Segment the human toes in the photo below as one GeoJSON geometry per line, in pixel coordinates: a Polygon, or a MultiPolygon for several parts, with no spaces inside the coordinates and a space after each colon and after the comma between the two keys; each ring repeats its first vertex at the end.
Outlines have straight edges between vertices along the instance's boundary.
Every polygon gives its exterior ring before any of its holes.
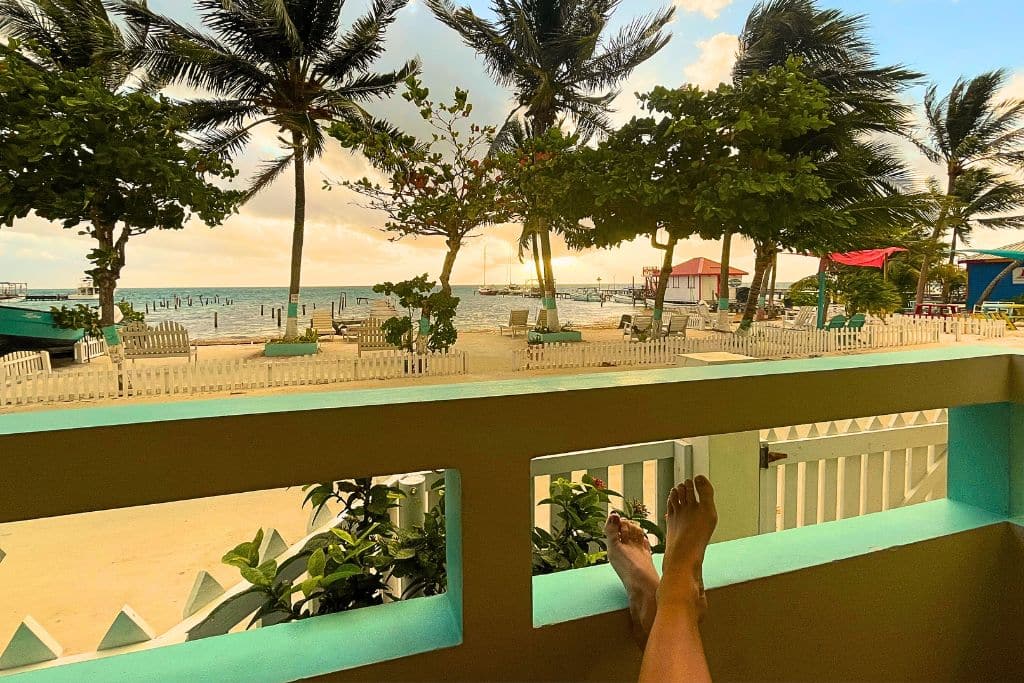
{"type": "Polygon", "coordinates": [[[692,506],[697,504],[697,496],[695,491],[694,480],[688,479],[682,484],[684,492],[683,497],[686,506],[692,506]]]}
{"type": "Polygon", "coordinates": [[[622,520],[616,512],[609,515],[604,529],[607,540],[614,542],[619,542],[622,529],[622,520]]]}
{"type": "Polygon", "coordinates": [[[714,488],[709,479],[702,475],[698,475],[694,481],[694,486],[699,497],[699,503],[701,507],[714,509],[714,488]]]}

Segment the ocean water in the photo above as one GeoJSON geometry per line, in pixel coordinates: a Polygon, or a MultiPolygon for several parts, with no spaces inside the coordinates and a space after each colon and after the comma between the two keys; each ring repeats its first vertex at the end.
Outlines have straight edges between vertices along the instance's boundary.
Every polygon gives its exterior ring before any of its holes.
{"type": "MultiPolygon", "coordinates": [[[[287,307],[287,289],[278,287],[223,287],[219,288],[126,288],[117,290],[117,298],[129,301],[136,310],[145,311],[148,305],[147,323],[153,324],[167,320],[179,322],[186,327],[194,339],[249,339],[279,335],[282,330],[271,313],[272,309],[287,307]],[[175,310],[175,298],[182,302],[175,310]],[[164,301],[171,302],[169,307],[161,306],[164,301]],[[214,313],[218,315],[214,328],[214,313]]],[[[529,309],[531,322],[540,306],[540,300],[515,296],[479,296],[475,286],[455,286],[453,294],[461,299],[456,320],[457,328],[464,331],[492,330],[507,322],[512,309],[529,309]]],[[[300,325],[309,323],[314,307],[330,310],[333,301],[336,318],[364,318],[369,311],[369,304],[356,302],[361,298],[383,298],[368,287],[311,287],[303,289],[300,298],[300,325]]],[[[560,320],[580,326],[588,326],[616,322],[622,314],[633,310],[628,304],[579,302],[559,299],[560,320]]],[[[50,306],[71,305],[77,302],[26,302],[17,305],[48,310],[50,306]]],[[[67,290],[32,289],[29,294],[65,294],[67,290]]],[[[577,285],[561,285],[559,291],[574,291],[577,285]]]]}

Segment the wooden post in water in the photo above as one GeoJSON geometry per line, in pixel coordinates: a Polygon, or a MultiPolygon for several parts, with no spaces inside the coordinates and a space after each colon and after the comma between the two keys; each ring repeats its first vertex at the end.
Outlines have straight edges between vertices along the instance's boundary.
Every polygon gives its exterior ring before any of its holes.
{"type": "Polygon", "coordinates": [[[302,306],[302,313],[304,317],[306,314],[306,306],[304,303],[302,306]]]}
{"type": "Polygon", "coordinates": [[[335,305],[332,299],[331,306],[331,313],[332,321],[335,316],[335,305]]]}
{"type": "Polygon", "coordinates": [[[264,305],[262,304],[261,303],[260,312],[261,317],[265,316],[264,311],[264,305]]]}
{"type": "Polygon", "coordinates": [[[218,313],[216,310],[214,313],[214,328],[217,329],[218,327],[218,313]]]}
{"type": "Polygon", "coordinates": [[[277,314],[277,325],[280,329],[281,325],[281,313],[282,309],[278,307],[277,314]]]}

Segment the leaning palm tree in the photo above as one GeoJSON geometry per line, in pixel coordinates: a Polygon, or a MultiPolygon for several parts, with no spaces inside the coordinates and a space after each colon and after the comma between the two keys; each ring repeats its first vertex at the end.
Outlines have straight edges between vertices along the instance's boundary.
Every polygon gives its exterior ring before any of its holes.
{"type": "MultiPolygon", "coordinates": [[[[850,191],[834,193],[837,209],[861,216],[884,217],[893,203],[885,200],[905,180],[905,170],[895,163],[894,150],[882,145],[859,146],[853,143],[865,132],[900,132],[910,109],[898,96],[922,76],[900,65],[880,66],[873,46],[867,38],[865,17],[819,7],[814,0],[764,0],[753,8],[739,37],[739,48],[732,75],[735,83],[752,74],[783,64],[792,56],[801,58],[803,71],[828,89],[833,103],[832,126],[800,143],[800,152],[810,152],[821,163],[830,163],[838,175],[833,185],[841,184],[850,191]],[[862,199],[876,204],[869,213],[857,212],[854,203],[862,199]],[[852,150],[857,163],[845,164],[841,155],[852,150]],[[878,173],[874,178],[860,183],[856,177],[865,172],[878,173]]],[[[730,234],[727,230],[723,248],[720,295],[727,296],[730,234]]],[[[752,292],[745,318],[749,318],[760,292],[752,292]]],[[[764,273],[755,273],[752,289],[759,289],[764,273]]],[[[720,320],[728,324],[727,313],[720,313],[720,320]]]]}
{"type": "MultiPolygon", "coordinates": [[[[944,165],[946,173],[945,200],[941,202],[941,209],[933,225],[932,239],[939,240],[948,230],[952,232],[950,259],[955,251],[957,240],[964,236],[963,227],[953,224],[956,210],[963,202],[957,200],[957,193],[965,191],[961,180],[973,171],[981,172],[987,179],[986,183],[995,198],[1012,196],[1014,182],[997,170],[999,166],[1024,168],[1024,100],[999,99],[999,91],[1006,84],[1007,74],[1002,69],[982,74],[970,80],[958,79],[948,94],[940,99],[935,84],[929,87],[925,96],[926,140],[918,142],[918,147],[930,161],[944,165]]],[[[916,304],[923,303],[931,261],[927,253],[922,260],[916,295],[916,304]]],[[[1019,208],[1022,204],[1014,203],[1008,210],[1019,208]]]]}
{"type": "MultiPolygon", "coordinates": [[[[449,0],[425,0],[439,19],[461,35],[465,43],[483,57],[487,69],[497,84],[514,90],[516,104],[507,121],[521,114],[533,136],[543,136],[563,118],[572,119],[583,139],[609,129],[610,104],[618,94],[615,88],[625,80],[637,66],[661,50],[671,38],[663,29],[674,17],[674,8],[669,7],[633,21],[612,36],[605,35],[611,17],[620,0],[491,0],[494,21],[481,18],[468,7],[457,7],[449,0]]],[[[544,306],[547,310],[548,328],[557,331],[560,327],[556,305],[550,234],[548,223],[540,218],[527,218],[531,240],[539,241],[543,268],[544,306]]]]}
{"type": "Polygon", "coordinates": [[[270,185],[292,165],[294,169],[295,200],[286,338],[296,337],[305,221],[305,170],[308,163],[324,154],[326,125],[339,119],[358,126],[375,126],[392,133],[385,124],[373,120],[364,108],[365,103],[387,97],[420,67],[415,58],[394,71],[375,72],[372,65],[383,55],[386,30],[409,0],[375,0],[367,13],[340,32],[341,13],[346,0],[198,0],[197,4],[208,31],[196,30],[149,11],[142,2],[123,0],[120,10],[128,17],[152,26],[144,65],[158,78],[187,85],[212,94],[189,102],[193,123],[202,146],[235,154],[247,145],[254,129],[266,123],[280,131],[278,139],[285,153],[265,163],[247,190],[250,198],[270,185]]]}

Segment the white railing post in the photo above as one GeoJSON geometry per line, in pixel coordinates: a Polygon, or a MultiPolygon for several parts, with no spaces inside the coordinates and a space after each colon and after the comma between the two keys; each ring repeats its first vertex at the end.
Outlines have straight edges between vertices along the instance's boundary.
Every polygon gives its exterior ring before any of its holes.
{"type": "Polygon", "coordinates": [[[719,522],[713,540],[717,542],[753,536],[759,534],[760,512],[759,496],[760,486],[759,453],[760,449],[759,433],[754,431],[698,437],[687,439],[692,446],[692,475],[705,475],[714,482],[716,503],[719,513],[719,522]]]}

